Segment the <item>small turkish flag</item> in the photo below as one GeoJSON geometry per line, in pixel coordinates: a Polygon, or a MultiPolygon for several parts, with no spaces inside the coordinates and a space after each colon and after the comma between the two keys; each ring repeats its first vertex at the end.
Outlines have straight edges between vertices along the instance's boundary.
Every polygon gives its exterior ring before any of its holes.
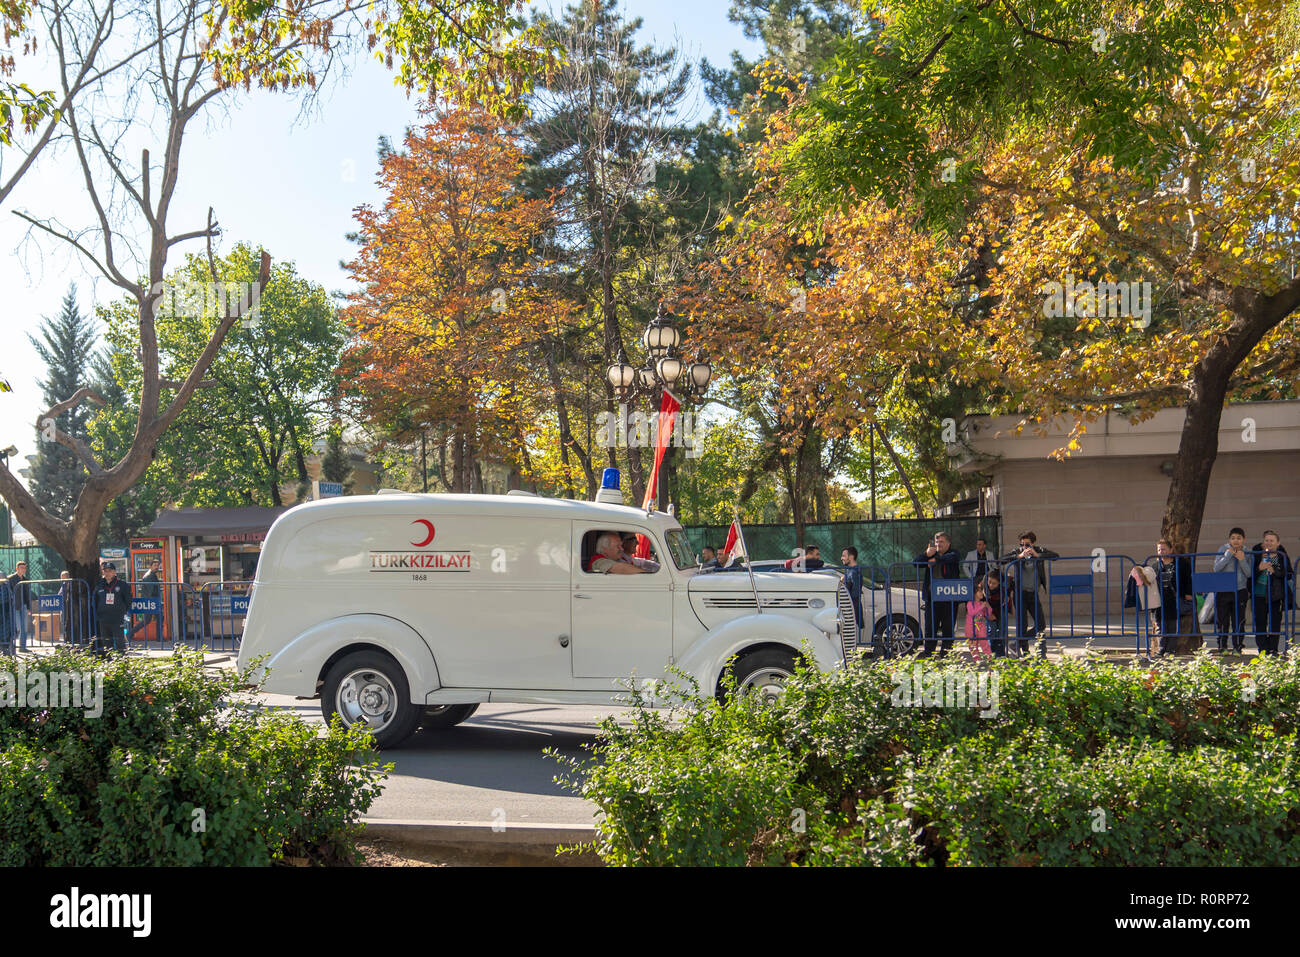
{"type": "Polygon", "coordinates": [[[736,557],[733,553],[737,550],[737,546],[739,541],[739,529],[738,520],[733,520],[728,532],[727,538],[722,551],[722,557],[725,559],[724,566],[730,566],[736,557]]]}

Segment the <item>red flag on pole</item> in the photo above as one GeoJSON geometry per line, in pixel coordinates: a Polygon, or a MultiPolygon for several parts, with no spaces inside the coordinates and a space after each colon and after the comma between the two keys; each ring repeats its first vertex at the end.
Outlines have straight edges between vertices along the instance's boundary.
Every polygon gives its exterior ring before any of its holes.
{"type": "Polygon", "coordinates": [[[722,552],[722,563],[724,567],[730,565],[734,559],[733,553],[739,541],[739,531],[738,520],[733,520],[728,533],[722,552]]]}
{"type": "MultiPolygon", "coordinates": [[[[665,389],[662,398],[659,415],[653,468],[646,487],[646,491],[642,508],[649,510],[656,501],[658,476],[667,447],[672,435],[677,413],[680,409],[680,403],[665,389]]],[[[637,557],[650,558],[650,543],[646,536],[638,536],[637,557]]]]}

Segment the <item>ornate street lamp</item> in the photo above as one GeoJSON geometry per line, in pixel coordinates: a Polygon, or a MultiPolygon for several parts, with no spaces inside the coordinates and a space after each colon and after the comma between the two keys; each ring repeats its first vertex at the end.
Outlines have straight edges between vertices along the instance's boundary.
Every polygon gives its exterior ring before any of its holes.
{"type": "Polygon", "coordinates": [[[643,337],[643,344],[652,360],[657,361],[667,355],[669,350],[679,345],[681,338],[680,332],[673,322],[671,316],[660,303],[656,316],[647,327],[643,337]]]}
{"type": "Polygon", "coordinates": [[[657,361],[656,370],[659,378],[669,390],[673,389],[685,368],[685,363],[677,356],[675,347],[669,347],[664,356],[657,361]]]}
{"type": "Polygon", "coordinates": [[[621,346],[616,361],[607,368],[607,379],[621,401],[626,401],[635,390],[637,375],[637,370],[629,364],[624,350],[621,346]]]}
{"type": "Polygon", "coordinates": [[[696,394],[703,395],[707,388],[712,376],[712,368],[706,356],[702,355],[699,361],[691,364],[689,368],[689,379],[696,394]]]}

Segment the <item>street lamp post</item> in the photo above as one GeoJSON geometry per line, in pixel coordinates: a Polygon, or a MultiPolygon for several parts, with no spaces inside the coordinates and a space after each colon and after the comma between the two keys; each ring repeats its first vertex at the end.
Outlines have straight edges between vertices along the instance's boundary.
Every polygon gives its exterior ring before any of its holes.
{"type": "MultiPolygon", "coordinates": [[[[631,364],[621,344],[614,362],[607,367],[606,376],[621,405],[644,395],[659,404],[665,390],[684,406],[686,399],[703,397],[712,376],[712,366],[702,353],[696,361],[690,363],[682,357],[682,334],[661,302],[655,317],[646,327],[641,340],[646,352],[646,365],[638,369],[631,364]]],[[[659,480],[657,486],[658,508],[664,511],[667,506],[667,482],[659,480]]],[[[665,449],[665,465],[669,456],[665,449]]]]}

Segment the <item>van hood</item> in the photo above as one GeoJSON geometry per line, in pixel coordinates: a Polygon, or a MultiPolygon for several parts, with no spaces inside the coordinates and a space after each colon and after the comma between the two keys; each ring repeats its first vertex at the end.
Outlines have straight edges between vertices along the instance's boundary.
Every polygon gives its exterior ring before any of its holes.
{"type": "MultiPolygon", "coordinates": [[[[761,593],[784,593],[835,592],[839,583],[839,576],[826,574],[783,572],[754,572],[753,583],[761,593]]],[[[750,576],[743,571],[698,573],[689,578],[688,591],[692,593],[752,593],[750,576]]]]}

